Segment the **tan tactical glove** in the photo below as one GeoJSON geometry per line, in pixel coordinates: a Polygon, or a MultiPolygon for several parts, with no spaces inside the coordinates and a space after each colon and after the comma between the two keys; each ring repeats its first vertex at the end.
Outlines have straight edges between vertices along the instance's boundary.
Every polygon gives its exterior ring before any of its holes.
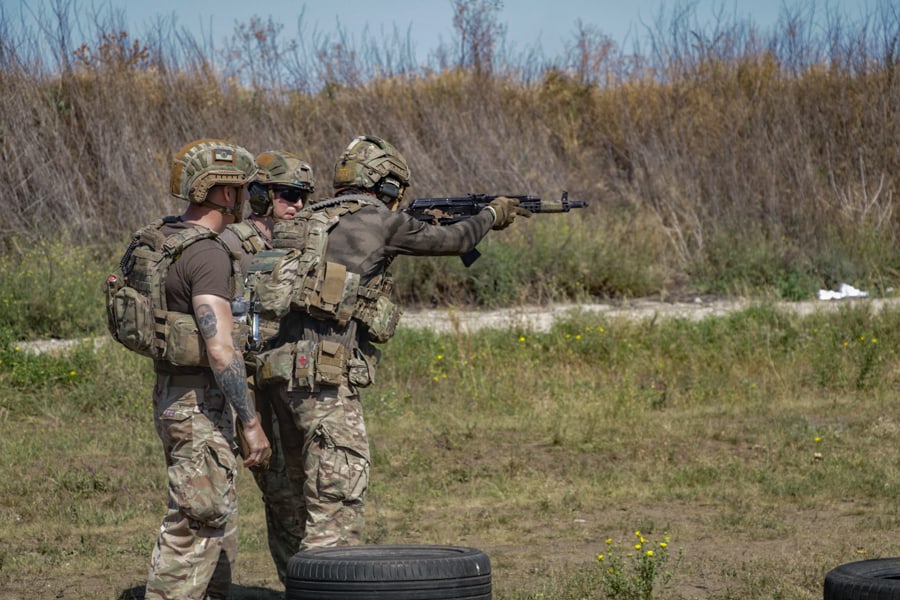
{"type": "Polygon", "coordinates": [[[525,209],[519,207],[519,200],[503,196],[499,196],[489,203],[488,208],[492,209],[495,216],[494,223],[491,229],[500,230],[504,229],[513,223],[517,215],[530,219],[531,212],[525,209]]]}

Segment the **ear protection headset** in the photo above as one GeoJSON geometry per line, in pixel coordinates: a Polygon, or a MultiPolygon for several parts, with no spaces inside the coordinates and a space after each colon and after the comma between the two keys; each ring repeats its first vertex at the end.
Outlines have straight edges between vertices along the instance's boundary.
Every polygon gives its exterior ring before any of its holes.
{"type": "MultiPolygon", "coordinates": [[[[400,200],[403,194],[404,187],[398,179],[390,176],[385,176],[378,181],[372,190],[384,203],[389,204],[400,200]]],[[[383,151],[388,151],[387,144],[381,139],[373,136],[365,135],[357,138],[357,141],[366,141],[375,145],[383,151]]],[[[354,144],[347,148],[349,150],[354,144]]]]}
{"type": "Polygon", "coordinates": [[[252,213],[258,216],[266,216],[272,208],[272,204],[274,200],[274,192],[267,186],[256,181],[249,184],[249,202],[252,213]]]}
{"type": "Polygon", "coordinates": [[[387,203],[399,200],[401,198],[403,191],[403,186],[395,179],[391,177],[383,177],[376,185],[373,191],[375,192],[377,196],[387,203]]]}

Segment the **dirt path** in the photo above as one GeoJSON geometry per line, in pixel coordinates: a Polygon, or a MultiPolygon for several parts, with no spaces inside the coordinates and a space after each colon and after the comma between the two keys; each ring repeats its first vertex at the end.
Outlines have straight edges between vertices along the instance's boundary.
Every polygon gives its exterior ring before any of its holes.
{"type": "MultiPolygon", "coordinates": [[[[697,320],[713,316],[719,316],[750,307],[753,303],[749,300],[711,300],[698,297],[689,302],[664,302],[656,300],[636,299],[614,304],[565,304],[531,307],[518,307],[494,310],[465,310],[452,308],[430,309],[411,309],[404,312],[399,326],[413,328],[428,328],[440,333],[456,332],[473,332],[484,328],[505,329],[518,329],[536,332],[547,332],[556,320],[577,311],[588,313],[601,313],[612,319],[621,318],[636,320],[652,318],[677,318],[697,320]]],[[[779,308],[803,315],[821,311],[833,311],[847,305],[869,303],[876,312],[885,307],[900,306],[900,297],[873,299],[868,298],[777,303],[779,308]]],[[[19,343],[19,347],[24,351],[36,353],[55,352],[70,348],[80,343],[90,343],[97,346],[106,342],[109,338],[105,336],[96,339],[72,340],[39,340],[19,343]]]]}
{"type": "MultiPolygon", "coordinates": [[[[591,313],[600,313],[612,319],[623,318],[636,320],[652,318],[677,318],[697,320],[713,316],[719,316],[750,307],[753,303],[748,300],[707,300],[698,298],[691,302],[664,302],[638,299],[616,304],[563,304],[550,306],[510,308],[490,311],[445,309],[405,311],[400,326],[415,328],[428,328],[443,333],[457,331],[470,332],[485,328],[515,328],[544,333],[551,327],[554,321],[575,311],[591,313]]],[[[869,303],[876,312],[887,306],[900,306],[900,297],[879,299],[852,299],[777,303],[779,308],[802,315],[812,314],[818,311],[835,311],[846,305],[869,303]]]]}

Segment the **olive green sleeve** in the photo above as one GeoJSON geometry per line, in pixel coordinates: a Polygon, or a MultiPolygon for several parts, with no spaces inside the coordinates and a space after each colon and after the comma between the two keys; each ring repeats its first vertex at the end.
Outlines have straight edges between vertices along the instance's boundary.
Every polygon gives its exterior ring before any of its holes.
{"type": "Polygon", "coordinates": [[[392,213],[387,223],[386,251],[391,254],[445,256],[450,255],[462,255],[474,248],[491,229],[493,222],[493,216],[489,210],[483,210],[477,215],[450,225],[435,225],[418,220],[405,213],[392,213]]]}

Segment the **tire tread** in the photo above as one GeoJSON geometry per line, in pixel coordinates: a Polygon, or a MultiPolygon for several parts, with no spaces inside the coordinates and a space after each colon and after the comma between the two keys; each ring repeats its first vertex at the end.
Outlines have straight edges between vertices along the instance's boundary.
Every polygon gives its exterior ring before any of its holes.
{"type": "Polygon", "coordinates": [[[490,562],[486,554],[478,549],[454,546],[414,545],[386,545],[315,549],[298,553],[287,564],[285,600],[377,600],[381,599],[402,600],[490,600],[492,596],[490,562]]]}

